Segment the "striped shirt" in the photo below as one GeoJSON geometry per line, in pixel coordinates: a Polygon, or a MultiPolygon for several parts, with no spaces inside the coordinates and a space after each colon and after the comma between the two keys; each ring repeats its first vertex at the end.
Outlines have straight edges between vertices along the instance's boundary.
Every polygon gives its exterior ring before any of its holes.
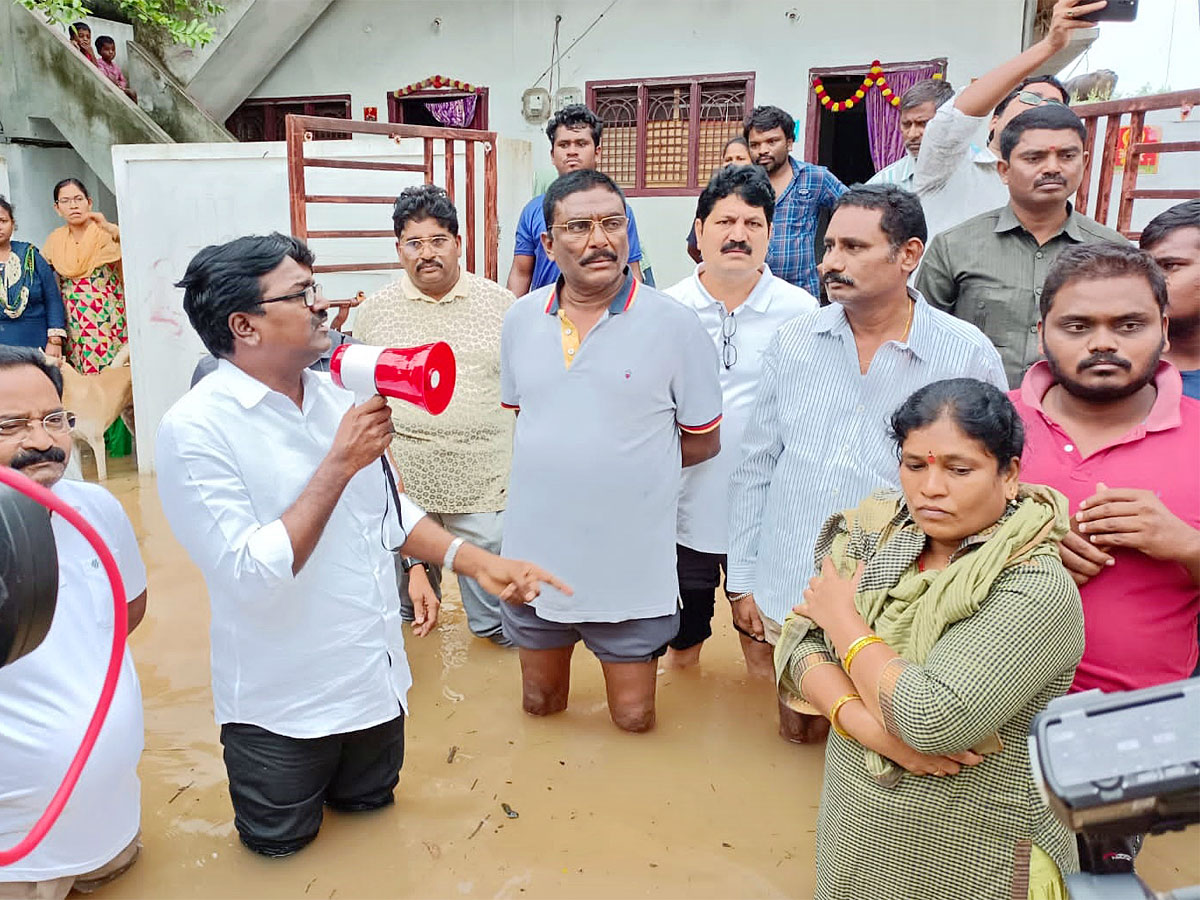
{"type": "Polygon", "coordinates": [[[899,487],[898,466],[887,424],[892,413],[913,391],[934,381],[954,377],[974,377],[1006,390],[1007,382],[998,352],[976,327],[929,306],[917,291],[909,288],[915,304],[908,342],[890,341],[879,347],[866,374],[860,374],[857,345],[842,306],[835,303],[790,321],[781,328],[764,354],[757,398],[742,443],[742,461],[731,476],[728,589],[731,593],[752,591],[760,611],[780,623],[799,599],[812,573],[810,560],[820,527],[829,515],[857,503],[879,487],[899,487]]]}
{"type": "Polygon", "coordinates": [[[867,184],[877,184],[892,185],[911,192],[914,190],[916,160],[912,155],[906,152],[902,157],[879,171],[868,180],[867,184]]]}
{"type": "Polygon", "coordinates": [[[766,262],[776,276],[807,291],[814,297],[819,297],[820,288],[816,265],[815,240],[820,210],[830,210],[847,188],[825,167],[801,162],[789,157],[793,177],[776,201],[769,247],[766,262]]]}

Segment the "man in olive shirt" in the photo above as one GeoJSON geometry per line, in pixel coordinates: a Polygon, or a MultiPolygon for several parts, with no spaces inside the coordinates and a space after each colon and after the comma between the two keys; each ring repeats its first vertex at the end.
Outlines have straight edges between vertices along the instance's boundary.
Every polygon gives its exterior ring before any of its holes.
{"type": "Polygon", "coordinates": [[[1011,388],[1019,386],[1025,371],[1039,358],[1037,328],[1042,283],[1051,264],[1063,248],[1081,243],[1126,242],[1120,234],[1074,211],[1069,199],[1080,186],[1087,154],[1084,145],[1086,130],[1077,116],[1063,104],[1047,102],[1015,117],[1002,131],[998,171],[1009,192],[1009,205],[974,217],[933,237],[926,252],[917,280],[918,290],[934,305],[978,326],[999,350],[1011,388]]]}

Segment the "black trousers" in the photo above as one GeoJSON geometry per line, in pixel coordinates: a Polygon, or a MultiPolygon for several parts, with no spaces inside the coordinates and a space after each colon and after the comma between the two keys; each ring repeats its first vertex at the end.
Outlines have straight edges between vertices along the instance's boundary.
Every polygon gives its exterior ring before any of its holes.
{"type": "Polygon", "coordinates": [[[322,822],[324,805],[349,812],[381,808],[391,804],[404,756],[404,718],[402,713],[394,719],[363,730],[309,739],[299,739],[279,735],[251,724],[222,724],[221,737],[236,827],[242,841],[249,849],[267,856],[285,856],[300,850],[315,838],[322,822]]]}
{"type": "Polygon", "coordinates": [[[668,646],[676,650],[685,650],[706,640],[712,635],[711,621],[714,613],[715,593],[726,565],[726,555],[699,551],[677,543],[677,572],[681,603],[680,631],[668,646]]]}

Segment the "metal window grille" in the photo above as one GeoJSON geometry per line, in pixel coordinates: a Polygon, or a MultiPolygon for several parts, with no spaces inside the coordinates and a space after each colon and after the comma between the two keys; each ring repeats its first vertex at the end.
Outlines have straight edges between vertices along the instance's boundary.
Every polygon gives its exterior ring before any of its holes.
{"type": "Polygon", "coordinates": [[[742,132],[742,123],[753,102],[753,73],[730,75],[588,83],[588,101],[604,124],[600,169],[632,194],[689,194],[701,189],[719,166],[726,141],[742,132]]]}

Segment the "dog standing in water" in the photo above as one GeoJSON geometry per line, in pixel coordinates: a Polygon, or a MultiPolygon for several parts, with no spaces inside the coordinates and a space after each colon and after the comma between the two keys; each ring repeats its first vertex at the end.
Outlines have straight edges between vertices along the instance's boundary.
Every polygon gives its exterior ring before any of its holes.
{"type": "Polygon", "coordinates": [[[102,481],[107,479],[107,461],[104,433],[120,416],[133,433],[133,424],[131,369],[129,365],[129,347],[127,343],[118,353],[111,365],[97,374],[82,375],[64,360],[61,364],[64,386],[64,406],[76,415],[76,424],[72,435],[76,444],[88,444],[95,456],[98,479],[102,481]]]}

